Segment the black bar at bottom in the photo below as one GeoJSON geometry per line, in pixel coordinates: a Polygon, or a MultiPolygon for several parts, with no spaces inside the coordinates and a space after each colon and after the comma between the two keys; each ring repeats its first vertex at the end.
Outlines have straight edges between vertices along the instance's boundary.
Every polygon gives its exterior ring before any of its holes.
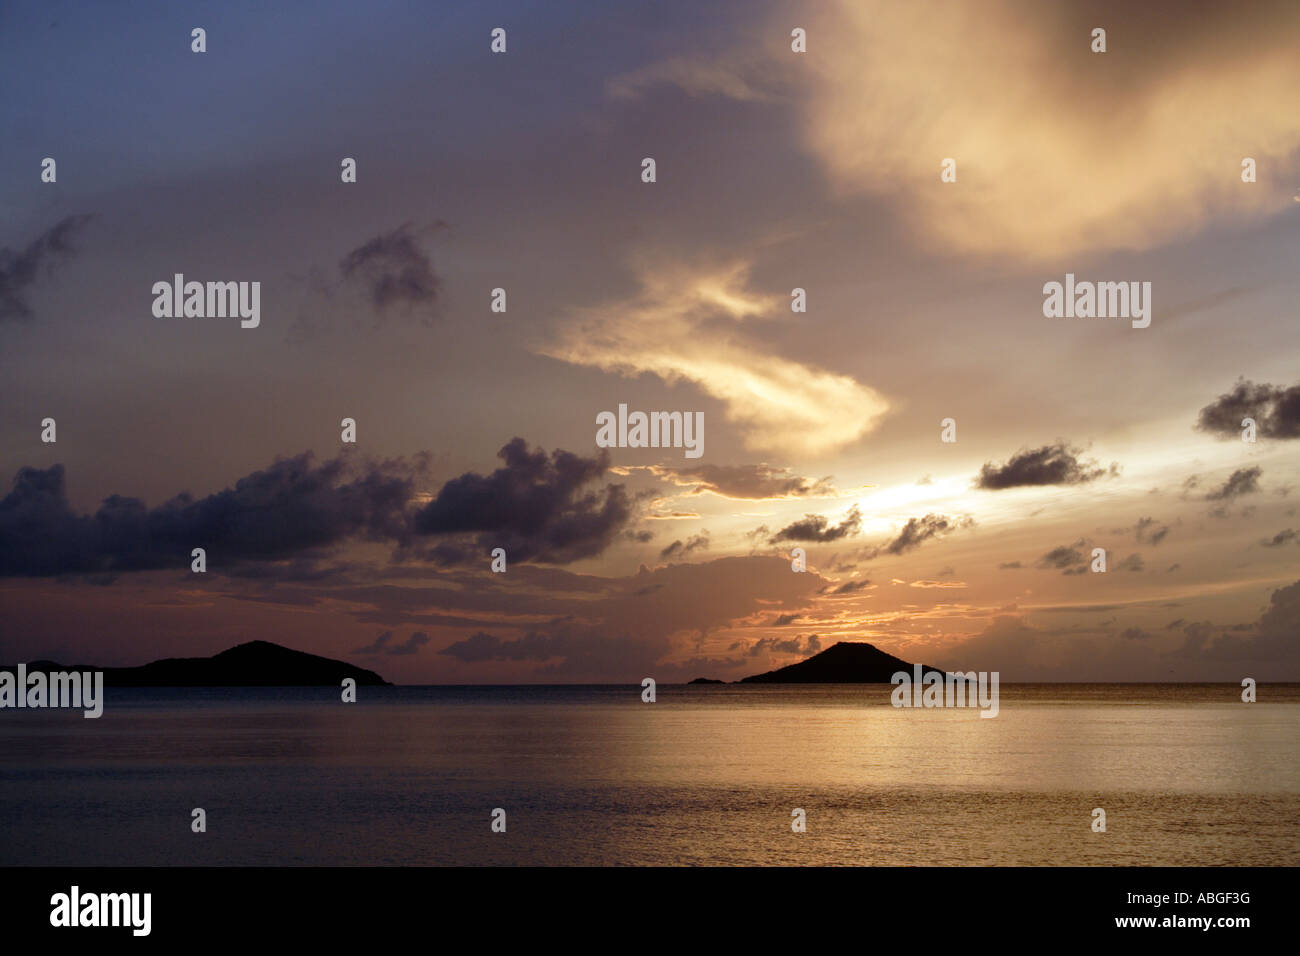
{"type": "Polygon", "coordinates": [[[541,942],[625,939],[630,946],[690,946],[725,940],[729,947],[745,940],[829,945],[833,939],[872,941],[931,939],[944,946],[1024,935],[1073,938],[1204,939],[1231,946],[1260,930],[1282,931],[1288,923],[1288,904],[1295,868],[1206,869],[1190,868],[1104,869],[1086,868],[651,869],[213,868],[9,868],[1,871],[0,922],[7,943],[32,937],[81,943],[119,939],[127,945],[229,941],[339,944],[350,940],[379,941],[392,934],[451,946],[456,938],[541,942]],[[70,923],[74,885],[83,917],[110,922],[116,913],[120,926],[52,926],[51,916],[70,923]],[[144,896],[105,900],[101,894],[149,894],[148,936],[141,934],[144,896]],[[59,893],[68,899],[60,913],[59,893]]]}

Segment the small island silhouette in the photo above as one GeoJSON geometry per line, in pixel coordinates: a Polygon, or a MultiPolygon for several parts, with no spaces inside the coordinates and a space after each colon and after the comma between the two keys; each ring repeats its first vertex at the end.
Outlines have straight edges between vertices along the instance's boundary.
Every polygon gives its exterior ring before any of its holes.
{"type": "Polygon", "coordinates": [[[353,678],[359,686],[381,686],[390,684],[375,672],[324,657],[295,650],[265,640],[256,640],[241,644],[207,658],[170,658],[158,660],[141,666],[116,668],[81,665],[66,666],[49,661],[33,661],[26,665],[28,671],[102,671],[106,687],[247,687],[339,685],[344,678],[353,678]]]}
{"type": "MultiPolygon", "coordinates": [[[[831,647],[802,661],[764,673],[743,678],[738,683],[890,683],[894,673],[903,671],[912,676],[914,665],[880,650],[870,643],[860,642],[839,642],[831,647]]],[[[921,664],[923,674],[931,672],[944,673],[940,669],[921,664]]],[[[690,683],[724,683],[703,678],[698,678],[690,683]]]]}

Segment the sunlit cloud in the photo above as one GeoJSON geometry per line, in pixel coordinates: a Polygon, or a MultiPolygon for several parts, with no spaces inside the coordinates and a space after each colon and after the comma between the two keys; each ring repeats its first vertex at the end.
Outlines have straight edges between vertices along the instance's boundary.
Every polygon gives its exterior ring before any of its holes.
{"type": "Polygon", "coordinates": [[[842,192],[900,196],[923,239],[964,252],[1045,259],[1088,250],[1144,248],[1203,226],[1214,216],[1246,217],[1284,210],[1291,185],[1242,184],[1240,160],[1250,155],[1264,168],[1300,148],[1300,126],[1290,109],[1300,95],[1300,59],[1294,55],[1294,21],[1267,29],[1229,9],[1205,19],[1196,35],[1169,36],[1152,25],[1129,24],[1129,32],[1110,37],[1110,53],[1091,53],[1087,25],[1048,4],[1012,3],[965,5],[922,0],[905,4],[834,0],[818,6],[809,35],[821,38],[815,56],[806,57],[812,80],[806,115],[808,144],[842,192]],[[1146,70],[1174,44],[1182,44],[1181,64],[1146,70]],[[957,183],[940,183],[940,161],[950,156],[957,161],[957,183]],[[1254,24],[1250,43],[1240,42],[1240,26],[1254,24]]]}
{"type": "Polygon", "coordinates": [[[665,60],[613,79],[606,89],[615,97],[645,95],[657,85],[671,84],[694,96],[720,96],[742,101],[797,103],[805,147],[822,165],[836,194],[874,196],[895,204],[922,246],[983,257],[1047,260],[1069,254],[1148,248],[1201,229],[1216,219],[1244,221],[1294,209],[1294,183],[1284,175],[1300,143],[1292,106],[1300,95],[1300,61],[1293,48],[1300,8],[1281,4],[1246,15],[1231,7],[1198,7],[1195,19],[1159,9],[1125,18],[1101,17],[1112,24],[1108,53],[1092,53],[1090,31],[1098,23],[1079,6],[1006,1],[964,5],[931,0],[902,3],[826,0],[807,11],[808,53],[798,57],[772,38],[786,35],[784,13],[762,36],[744,36],[733,50],[665,60]],[[1241,162],[1249,155],[1262,171],[1254,184],[1241,182],[1241,162]],[[956,160],[957,182],[940,182],[940,163],[948,157],[956,160]]]}
{"type": "Polygon", "coordinates": [[[555,341],[540,350],[551,357],[631,377],[649,372],[669,383],[688,381],[724,404],[726,419],[738,428],[748,448],[779,449],[788,454],[815,454],[844,447],[871,431],[890,406],[880,393],[849,376],[783,357],[764,344],[744,334],[743,323],[760,316],[776,316],[789,305],[783,297],[754,293],[746,288],[748,264],[733,262],[721,266],[647,265],[638,270],[641,292],[627,299],[576,312],[555,341]]]}

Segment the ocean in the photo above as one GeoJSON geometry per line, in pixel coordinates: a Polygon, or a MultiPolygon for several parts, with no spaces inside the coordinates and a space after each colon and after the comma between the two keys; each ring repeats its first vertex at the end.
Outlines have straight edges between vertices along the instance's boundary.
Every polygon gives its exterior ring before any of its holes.
{"type": "Polygon", "coordinates": [[[655,703],[642,703],[640,686],[361,687],[353,705],[328,688],[108,689],[104,717],[88,721],[78,711],[0,710],[0,865],[1084,865],[1300,865],[1300,685],[1260,685],[1258,703],[1245,704],[1236,685],[1001,685],[998,717],[981,719],[979,709],[906,709],[889,706],[889,685],[659,685],[655,703]],[[206,833],[191,832],[192,809],[206,811],[206,833]],[[804,810],[806,833],[791,832],[795,809],[804,810]],[[493,810],[505,810],[505,832],[492,832],[493,810]],[[1093,831],[1094,808],[1105,810],[1106,832],[1093,831]]]}

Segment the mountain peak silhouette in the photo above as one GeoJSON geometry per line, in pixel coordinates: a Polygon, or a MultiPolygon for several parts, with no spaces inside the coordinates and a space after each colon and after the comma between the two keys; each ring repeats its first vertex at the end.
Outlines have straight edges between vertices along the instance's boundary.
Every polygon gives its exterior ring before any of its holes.
{"type": "MultiPolygon", "coordinates": [[[[866,642],[840,642],[800,662],[771,671],[741,679],[740,683],[890,683],[893,674],[902,670],[912,675],[914,665],[887,653],[866,642]]],[[[923,674],[932,671],[943,672],[927,665],[921,665],[923,674]]]]}

